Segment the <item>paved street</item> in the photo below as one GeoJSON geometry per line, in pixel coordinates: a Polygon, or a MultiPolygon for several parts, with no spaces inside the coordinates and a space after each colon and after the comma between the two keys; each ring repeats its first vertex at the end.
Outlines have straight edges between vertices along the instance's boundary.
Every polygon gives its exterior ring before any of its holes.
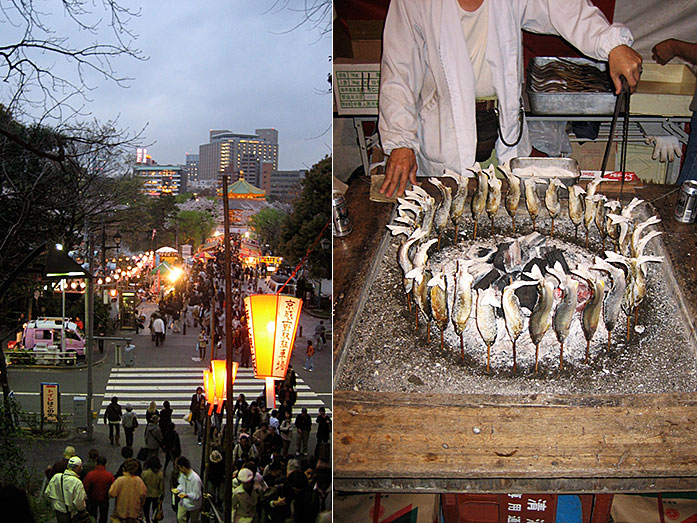
{"type": "MultiPolygon", "coordinates": [[[[114,473],[121,462],[120,449],[109,444],[107,427],[103,422],[103,410],[113,396],[117,396],[122,407],[129,401],[138,415],[140,424],[135,435],[134,448],[136,453],[143,443],[144,413],[150,401],[155,400],[159,409],[165,399],[169,400],[174,410],[173,420],[180,435],[183,454],[191,459],[196,471],[200,470],[201,452],[191,428],[182,418],[188,411],[190,399],[197,386],[202,384],[202,370],[208,366],[210,354],[205,362],[193,361],[198,331],[190,326],[186,335],[168,332],[163,346],[155,347],[147,330],[137,335],[132,331],[119,334],[133,339],[135,347],[135,367],[115,366],[115,351],[113,342],[105,342],[105,353],[96,352],[93,376],[94,410],[99,412],[92,442],[87,441],[85,434],[70,427],[68,436],[62,439],[32,440],[31,447],[25,449],[29,467],[39,472],[60,458],[64,447],[69,444],[75,447],[79,456],[85,459],[90,448],[96,448],[108,459],[107,468],[114,473]]],[[[303,370],[308,336],[314,337],[314,328],[321,321],[303,311],[300,322],[303,335],[297,337],[291,363],[298,376],[298,401],[294,409],[294,417],[304,405],[315,419],[319,406],[325,405],[330,413],[331,406],[331,347],[326,347],[316,353],[314,360],[314,373],[303,370]]],[[[26,412],[40,412],[39,390],[42,382],[58,383],[61,391],[61,413],[73,413],[73,396],[86,396],[87,380],[87,368],[67,369],[23,369],[11,366],[8,372],[10,387],[26,412]]],[[[256,398],[263,390],[263,381],[254,379],[252,369],[240,369],[235,384],[235,395],[243,391],[249,400],[256,398]]],[[[314,422],[309,449],[314,449],[316,428],[314,422]]],[[[165,521],[175,521],[172,510],[167,508],[165,521]]],[[[154,305],[146,304],[144,313],[149,313],[154,305]]],[[[324,320],[325,325],[330,329],[330,321],[324,320]]],[[[290,450],[296,449],[294,440],[290,450]]]]}

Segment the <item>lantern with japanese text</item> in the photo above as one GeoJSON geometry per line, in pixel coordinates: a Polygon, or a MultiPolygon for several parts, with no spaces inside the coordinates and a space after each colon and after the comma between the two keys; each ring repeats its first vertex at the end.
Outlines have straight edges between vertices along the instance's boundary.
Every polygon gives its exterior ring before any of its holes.
{"type": "MultiPolygon", "coordinates": [[[[209,415],[212,414],[214,408],[216,405],[218,414],[222,411],[223,404],[227,397],[227,373],[226,360],[213,360],[211,363],[211,370],[204,370],[204,386],[206,395],[206,399],[209,404],[209,415]]],[[[239,364],[236,362],[232,362],[232,383],[234,383],[239,364]]]]}
{"type": "Polygon", "coordinates": [[[273,380],[284,379],[290,360],[302,305],[302,299],[278,294],[276,295],[252,295],[244,299],[246,316],[253,363],[256,378],[266,379],[266,389],[267,407],[271,409],[274,405],[275,391],[273,380]]]}

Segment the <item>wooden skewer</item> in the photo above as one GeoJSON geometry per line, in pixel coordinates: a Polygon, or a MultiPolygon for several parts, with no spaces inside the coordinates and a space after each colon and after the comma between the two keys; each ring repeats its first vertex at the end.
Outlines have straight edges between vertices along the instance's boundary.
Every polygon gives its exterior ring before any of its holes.
{"type": "Polygon", "coordinates": [[[477,236],[477,228],[478,222],[477,218],[475,218],[474,223],[474,229],[473,236],[473,240],[476,240],[477,236]]]}
{"type": "Polygon", "coordinates": [[[538,363],[539,347],[539,343],[534,346],[536,346],[535,363],[535,374],[537,374],[538,370],[538,363]]]}
{"type": "Polygon", "coordinates": [[[494,234],[494,220],[492,216],[491,223],[491,235],[493,238],[494,234]]]}
{"type": "Polygon", "coordinates": [[[577,241],[577,235],[578,229],[578,225],[575,225],[575,234],[574,241],[577,241]]]}
{"type": "Polygon", "coordinates": [[[487,374],[491,373],[490,372],[490,345],[491,344],[487,343],[487,374]]]}
{"type": "Polygon", "coordinates": [[[533,231],[534,233],[536,229],[536,217],[532,217],[533,231]]]}
{"type": "Polygon", "coordinates": [[[455,241],[457,244],[458,234],[458,223],[455,223],[455,241]]]}
{"type": "Polygon", "coordinates": [[[602,237],[602,251],[605,252],[605,237],[602,237]]]}
{"type": "Polygon", "coordinates": [[[430,343],[430,322],[427,321],[427,344],[430,343]]]}
{"type": "Polygon", "coordinates": [[[443,331],[441,328],[440,335],[440,347],[442,351],[444,344],[444,338],[443,331]]]}
{"type": "Polygon", "coordinates": [[[513,340],[513,373],[515,374],[517,370],[516,348],[516,340],[513,340]]]}
{"type": "Polygon", "coordinates": [[[515,234],[516,230],[515,220],[515,216],[513,215],[512,217],[511,215],[512,223],[513,234],[515,234]]]}
{"type": "Polygon", "coordinates": [[[418,307],[416,307],[414,308],[415,316],[415,327],[417,331],[418,329],[418,307]]]}
{"type": "Polygon", "coordinates": [[[588,249],[589,237],[589,231],[587,228],[586,233],[585,244],[585,248],[588,249]]]}
{"type": "Polygon", "coordinates": [[[554,218],[551,218],[551,227],[550,238],[553,238],[554,230],[554,218]]]}
{"type": "Polygon", "coordinates": [[[409,313],[411,313],[411,308],[412,310],[411,303],[411,294],[410,292],[406,294],[407,298],[408,308],[409,313]]]}
{"type": "Polygon", "coordinates": [[[610,349],[611,345],[611,331],[608,331],[608,350],[610,349]]]}
{"type": "Polygon", "coordinates": [[[634,307],[635,325],[638,324],[638,306],[636,306],[634,307]]]}
{"type": "Polygon", "coordinates": [[[461,333],[460,336],[460,341],[461,355],[462,361],[464,364],[465,359],[464,356],[463,337],[463,333],[461,333]]]}
{"type": "Polygon", "coordinates": [[[438,234],[437,249],[440,249],[441,233],[438,234]]]}

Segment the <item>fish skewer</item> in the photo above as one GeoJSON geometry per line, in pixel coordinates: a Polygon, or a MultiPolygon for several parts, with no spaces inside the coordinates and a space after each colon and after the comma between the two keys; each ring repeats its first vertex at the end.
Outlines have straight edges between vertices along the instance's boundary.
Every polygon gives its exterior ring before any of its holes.
{"type": "Polygon", "coordinates": [[[601,237],[602,245],[602,250],[605,251],[605,239],[607,235],[607,230],[605,226],[607,207],[606,209],[607,197],[599,194],[595,195],[596,201],[596,210],[594,218],[594,221],[601,237]]]}
{"type": "Polygon", "coordinates": [[[583,307],[582,314],[582,328],[586,341],[586,357],[585,362],[589,363],[589,353],[591,340],[597,329],[599,319],[601,311],[604,294],[604,283],[601,279],[595,278],[586,268],[580,267],[572,271],[573,274],[581,278],[587,283],[592,294],[590,298],[583,307]]]}
{"type": "Polygon", "coordinates": [[[497,330],[495,308],[498,304],[495,295],[495,291],[491,288],[477,292],[476,309],[476,322],[478,330],[487,347],[487,373],[490,373],[490,350],[497,337],[497,330]]]}
{"type": "Polygon", "coordinates": [[[583,220],[584,213],[583,200],[582,195],[585,194],[585,190],[578,185],[573,185],[569,190],[569,197],[568,210],[570,219],[575,227],[575,235],[574,240],[577,240],[578,227],[583,220]]]}
{"type": "Polygon", "coordinates": [[[450,214],[455,227],[455,240],[457,243],[459,224],[465,209],[468,192],[468,185],[472,172],[468,170],[469,175],[461,174],[446,168],[444,171],[444,176],[449,177],[455,180],[457,185],[457,192],[452,196],[452,200],[450,214]]]}
{"type": "Polygon", "coordinates": [[[576,307],[578,298],[578,282],[565,273],[560,263],[556,262],[554,267],[547,270],[559,281],[560,288],[562,292],[562,298],[553,315],[553,328],[556,336],[560,344],[560,370],[563,370],[563,359],[564,343],[569,333],[576,307]]]}
{"type": "Polygon", "coordinates": [[[512,342],[513,370],[515,374],[517,369],[516,346],[517,339],[523,331],[524,323],[524,319],[519,300],[514,292],[519,288],[526,285],[536,285],[535,281],[520,280],[510,284],[503,289],[502,304],[506,329],[512,342]]]}
{"type": "Polygon", "coordinates": [[[603,318],[605,326],[608,332],[608,350],[610,349],[611,343],[611,336],[617,322],[626,287],[625,271],[609,263],[606,260],[596,256],[594,265],[590,269],[603,272],[608,274],[612,282],[612,287],[605,294],[603,305],[603,318]]]}
{"type": "Polygon", "coordinates": [[[499,165],[499,169],[504,173],[508,181],[508,188],[505,200],[505,207],[512,220],[513,235],[516,232],[515,217],[519,204],[521,196],[521,179],[513,174],[507,164],[499,165]]]}
{"type": "Polygon", "coordinates": [[[464,362],[463,333],[472,310],[472,290],[473,278],[467,269],[471,262],[463,260],[456,260],[456,267],[454,293],[451,320],[456,333],[460,338],[460,345],[462,361],[464,362]]]}
{"type": "Polygon", "coordinates": [[[554,298],[553,293],[554,290],[552,285],[542,274],[538,266],[534,265],[530,273],[526,273],[526,276],[531,277],[537,284],[537,289],[539,298],[530,316],[528,329],[532,340],[536,348],[535,361],[535,374],[538,369],[539,349],[539,344],[552,323],[551,312],[554,298]]]}
{"type": "Polygon", "coordinates": [[[502,181],[497,178],[494,166],[492,165],[487,171],[489,188],[487,198],[486,207],[486,211],[491,221],[491,235],[494,236],[494,220],[499,208],[501,200],[501,195],[502,181]]]}
{"type": "Polygon", "coordinates": [[[477,230],[479,215],[485,210],[488,194],[488,175],[480,169],[477,173],[477,189],[472,199],[471,204],[472,212],[474,220],[474,228],[473,239],[476,240],[477,236],[477,230]]]}
{"type": "MultiPolygon", "coordinates": [[[[412,261],[413,269],[406,273],[404,277],[409,279],[413,279],[412,290],[418,306],[427,318],[430,318],[430,306],[428,302],[428,296],[426,282],[423,282],[426,264],[428,257],[428,251],[433,244],[437,242],[435,238],[421,244],[416,252],[412,261]]],[[[415,310],[415,321],[416,329],[418,329],[418,310],[415,310]]]]}
{"type": "Polygon", "coordinates": [[[448,186],[444,185],[438,178],[433,177],[428,180],[437,188],[441,195],[441,199],[436,208],[434,219],[434,223],[438,236],[438,243],[437,248],[440,249],[440,242],[442,233],[444,232],[448,224],[452,200],[452,189],[448,186]]]}
{"type": "Polygon", "coordinates": [[[595,198],[597,189],[600,183],[604,182],[604,178],[596,178],[588,183],[586,189],[586,195],[584,199],[585,203],[584,219],[584,223],[586,230],[586,235],[585,248],[588,249],[589,233],[590,228],[594,221],[596,212],[597,199],[595,198]]]}
{"type": "Polygon", "coordinates": [[[545,205],[551,217],[551,226],[550,237],[553,238],[554,232],[554,221],[561,211],[561,204],[558,197],[558,188],[564,188],[566,187],[558,178],[554,177],[549,182],[545,195],[545,205]]]}
{"type": "Polygon", "coordinates": [[[606,211],[605,218],[605,227],[607,235],[612,241],[615,249],[618,249],[619,229],[618,225],[608,216],[611,214],[617,215],[621,209],[621,203],[617,200],[612,200],[605,204],[606,211]]]}
{"type": "Polygon", "coordinates": [[[526,178],[524,182],[526,207],[532,219],[533,231],[534,232],[536,228],[536,218],[539,213],[542,204],[538,195],[536,187],[537,183],[545,183],[531,175],[530,177],[526,178]]]}
{"type": "Polygon", "coordinates": [[[445,273],[442,271],[434,274],[432,278],[427,284],[430,288],[430,294],[431,310],[433,318],[440,331],[440,345],[442,351],[444,342],[444,331],[448,323],[449,317],[447,301],[447,282],[445,277],[445,273]]]}

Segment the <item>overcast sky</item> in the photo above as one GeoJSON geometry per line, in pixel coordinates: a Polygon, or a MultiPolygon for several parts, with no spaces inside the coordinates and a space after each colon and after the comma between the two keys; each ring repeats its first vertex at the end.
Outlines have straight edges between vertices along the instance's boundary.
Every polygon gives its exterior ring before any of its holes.
{"type": "MultiPolygon", "coordinates": [[[[179,0],[132,2],[122,0],[123,5],[141,5],[141,17],[130,20],[130,28],[138,37],[134,44],[149,59],[141,62],[131,58],[118,58],[112,62],[118,74],[133,78],[126,90],[102,79],[91,78],[91,84],[96,85],[85,108],[93,118],[103,122],[119,117],[120,126],[136,131],[146,126],[144,141],[155,143],[147,150],[159,164],[184,163],[186,153],[198,153],[200,144],[207,143],[209,129],[228,129],[234,132],[253,133],[256,128],[276,128],[279,132],[279,169],[297,169],[311,166],[331,151],[331,95],[325,94],[329,86],[326,79],[330,70],[331,38],[309,24],[291,31],[301,20],[301,14],[288,9],[274,9],[274,0],[207,0],[203,1],[179,0]]],[[[54,13],[49,21],[59,35],[64,26],[74,28],[61,13],[54,13]]],[[[290,0],[289,4],[303,5],[304,0],[290,0]]]]}

